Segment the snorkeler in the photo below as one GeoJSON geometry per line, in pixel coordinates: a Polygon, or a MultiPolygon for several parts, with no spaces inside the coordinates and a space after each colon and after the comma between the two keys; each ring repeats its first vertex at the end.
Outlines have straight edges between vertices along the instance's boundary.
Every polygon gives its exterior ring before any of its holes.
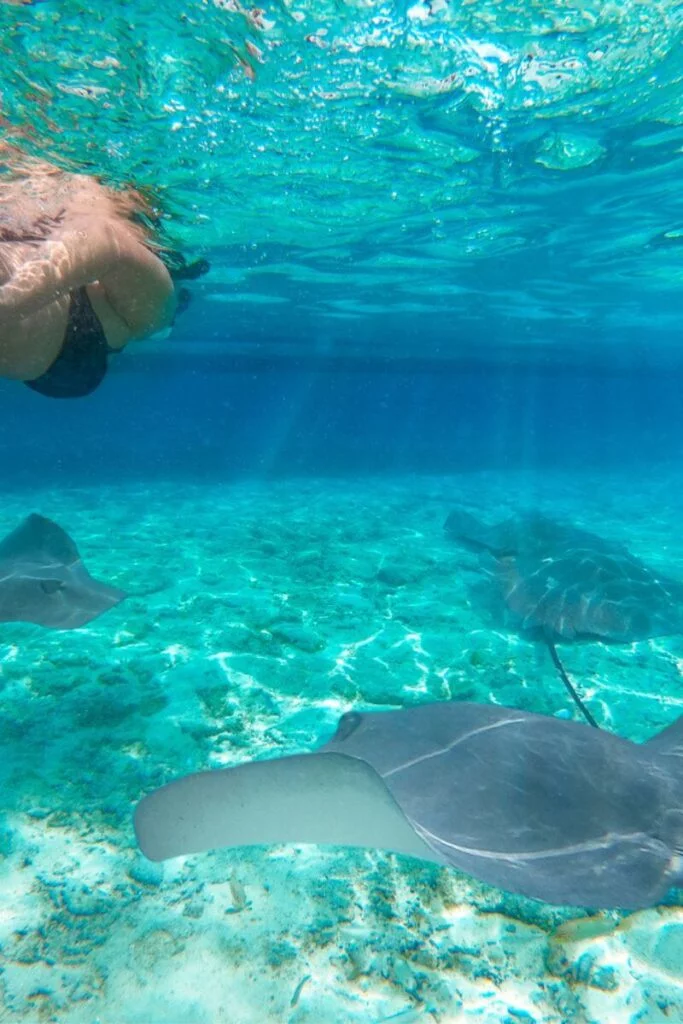
{"type": "Polygon", "coordinates": [[[44,396],[64,398],[85,396],[96,389],[106,375],[109,355],[122,349],[132,340],[142,339],[172,324],[175,314],[187,304],[188,293],[183,289],[177,298],[173,279],[198,277],[210,267],[204,260],[188,265],[180,255],[168,254],[154,244],[150,209],[139,192],[110,189],[91,176],[68,172],[27,157],[5,162],[6,152],[0,152],[0,217],[0,376],[21,381],[44,396]]]}

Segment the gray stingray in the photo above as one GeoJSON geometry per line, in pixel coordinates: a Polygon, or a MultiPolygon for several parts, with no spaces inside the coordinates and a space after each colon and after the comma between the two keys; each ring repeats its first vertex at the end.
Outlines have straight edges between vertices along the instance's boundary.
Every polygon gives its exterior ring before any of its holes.
{"type": "Polygon", "coordinates": [[[489,590],[502,623],[545,641],[563,681],[591,725],[596,724],[571,683],[559,659],[555,643],[598,640],[608,643],[623,643],[683,632],[683,583],[651,569],[623,547],[607,541],[592,533],[531,512],[494,525],[485,525],[464,511],[453,512],[443,526],[448,536],[484,555],[483,565],[493,585],[489,590]]]}
{"type": "Polygon", "coordinates": [[[134,824],[140,849],[149,859],[160,860],[215,848],[296,842],[380,848],[455,867],[506,890],[561,905],[632,909],[660,903],[670,887],[683,884],[683,718],[641,746],[581,723],[489,705],[449,701],[394,711],[344,715],[332,740],[315,752],[186,776],[145,796],[135,809],[134,824]]]}
{"type": "Polygon", "coordinates": [[[58,524],[37,514],[31,514],[11,533],[0,542],[0,622],[22,621],[60,629],[73,629],[84,625],[123,600],[126,595],[123,591],[94,579],[84,567],[75,543],[58,524]]]}

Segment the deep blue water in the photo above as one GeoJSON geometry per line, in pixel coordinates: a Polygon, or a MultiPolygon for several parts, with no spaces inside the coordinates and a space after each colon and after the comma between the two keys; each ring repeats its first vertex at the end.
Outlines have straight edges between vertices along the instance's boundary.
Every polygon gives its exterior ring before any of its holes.
{"type": "Polygon", "coordinates": [[[217,364],[179,356],[165,361],[160,352],[152,360],[127,352],[98,393],[82,401],[48,401],[16,383],[3,383],[0,392],[4,413],[0,427],[0,465],[8,486],[39,481],[57,485],[84,480],[167,477],[214,477],[411,472],[447,473],[478,469],[606,468],[640,470],[678,462],[683,452],[683,412],[679,373],[670,370],[590,371],[574,367],[538,367],[396,364],[380,366],[326,362],[304,365],[294,360],[267,363],[236,359],[217,364]]]}

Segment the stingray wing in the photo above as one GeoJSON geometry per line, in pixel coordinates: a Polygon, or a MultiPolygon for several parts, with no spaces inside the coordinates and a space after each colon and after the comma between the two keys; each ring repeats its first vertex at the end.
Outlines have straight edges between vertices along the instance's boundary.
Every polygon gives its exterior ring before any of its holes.
{"type": "Polygon", "coordinates": [[[194,774],[178,779],[144,797],[135,810],[134,827],[141,850],[149,859],[160,860],[222,847],[236,847],[293,842],[378,848],[443,863],[441,856],[419,838],[373,769],[362,761],[337,754],[318,753],[257,762],[226,769],[194,774]]]}
{"type": "Polygon", "coordinates": [[[13,561],[30,562],[34,564],[47,566],[54,564],[65,566],[81,560],[76,545],[67,533],[56,522],[34,513],[25,518],[20,525],[0,542],[0,561],[4,562],[13,561]]]}
{"type": "Polygon", "coordinates": [[[53,628],[70,629],[82,626],[117,604],[126,597],[125,592],[94,579],[84,567],[75,543],[59,525],[44,517],[32,514],[0,543],[0,621],[25,621],[53,628]]]}

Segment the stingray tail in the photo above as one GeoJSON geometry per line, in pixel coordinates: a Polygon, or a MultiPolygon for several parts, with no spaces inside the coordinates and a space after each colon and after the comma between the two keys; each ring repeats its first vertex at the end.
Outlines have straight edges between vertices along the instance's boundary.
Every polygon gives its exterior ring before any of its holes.
{"type": "Polygon", "coordinates": [[[546,641],[551,658],[568,692],[583,716],[588,723],[595,728],[599,728],[598,724],[580,697],[574,685],[565,671],[554,644],[551,640],[546,639],[546,641]]]}

